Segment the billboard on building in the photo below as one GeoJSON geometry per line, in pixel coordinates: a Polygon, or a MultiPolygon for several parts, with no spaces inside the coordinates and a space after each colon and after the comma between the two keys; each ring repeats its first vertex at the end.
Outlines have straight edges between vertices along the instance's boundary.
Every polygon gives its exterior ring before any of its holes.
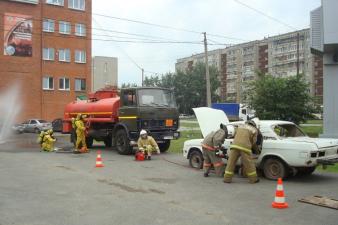
{"type": "Polygon", "coordinates": [[[28,57],[32,57],[32,40],[33,28],[32,17],[26,15],[9,13],[5,13],[4,16],[4,55],[15,56],[28,57]]]}

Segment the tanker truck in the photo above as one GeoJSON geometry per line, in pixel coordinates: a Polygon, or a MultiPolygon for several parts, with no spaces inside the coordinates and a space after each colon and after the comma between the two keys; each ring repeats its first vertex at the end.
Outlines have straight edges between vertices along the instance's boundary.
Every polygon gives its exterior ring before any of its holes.
{"type": "Polygon", "coordinates": [[[117,89],[104,89],[88,94],[88,100],[80,100],[69,103],[65,108],[63,124],[63,133],[67,133],[71,134],[71,141],[75,143],[76,137],[71,120],[76,117],[79,113],[88,116],[85,120],[87,127],[86,137],[87,147],[92,147],[94,140],[104,142],[106,147],[116,147],[119,154],[131,154],[133,150],[137,145],[140,129],[146,129],[157,142],[161,151],[164,152],[168,150],[170,145],[171,140],[179,138],[179,134],[178,130],[179,124],[179,115],[174,96],[173,91],[169,89],[154,87],[133,87],[131,88],[122,88],[119,95],[117,89]]]}

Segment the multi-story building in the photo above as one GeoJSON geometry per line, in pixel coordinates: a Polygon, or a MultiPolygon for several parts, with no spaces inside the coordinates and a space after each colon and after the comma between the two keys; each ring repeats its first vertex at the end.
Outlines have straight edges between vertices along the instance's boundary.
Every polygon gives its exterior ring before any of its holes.
{"type": "Polygon", "coordinates": [[[82,95],[91,90],[91,30],[92,4],[91,0],[5,0],[0,2],[0,43],[0,67],[0,91],[17,83],[20,87],[20,95],[22,110],[18,119],[39,118],[50,120],[63,116],[64,106],[69,102],[75,100],[78,95],[82,95]]]}
{"type": "Polygon", "coordinates": [[[116,57],[112,57],[95,56],[92,60],[93,67],[92,68],[92,83],[91,87],[93,92],[106,87],[107,86],[113,86],[117,87],[118,85],[118,60],[116,57]]]}
{"type": "MultiPolygon", "coordinates": [[[[214,50],[209,53],[215,61],[214,65],[218,68],[220,74],[219,78],[221,82],[220,92],[221,100],[231,102],[246,102],[246,91],[248,82],[257,78],[257,71],[264,74],[268,73],[274,76],[283,77],[291,76],[297,74],[297,64],[299,67],[299,73],[303,73],[308,81],[311,85],[310,91],[313,95],[318,97],[319,101],[322,101],[322,63],[321,58],[311,54],[309,44],[309,28],[297,31],[266,38],[262,40],[248,42],[231,46],[224,49],[220,49],[214,50]],[[299,64],[297,57],[297,43],[299,47],[299,64]]],[[[204,54],[199,54],[177,60],[176,70],[182,70],[191,69],[196,61],[203,61],[204,54]]]]}

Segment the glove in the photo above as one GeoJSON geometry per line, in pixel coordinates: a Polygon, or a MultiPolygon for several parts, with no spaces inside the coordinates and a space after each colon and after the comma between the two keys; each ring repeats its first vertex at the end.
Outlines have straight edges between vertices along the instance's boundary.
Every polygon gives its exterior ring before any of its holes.
{"type": "Polygon", "coordinates": [[[155,149],[157,150],[157,154],[160,154],[160,149],[159,148],[155,149]]]}

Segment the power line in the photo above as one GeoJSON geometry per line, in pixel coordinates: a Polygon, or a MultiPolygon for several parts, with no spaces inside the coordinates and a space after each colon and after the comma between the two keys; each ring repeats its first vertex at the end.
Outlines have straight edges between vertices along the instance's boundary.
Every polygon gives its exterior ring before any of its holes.
{"type": "Polygon", "coordinates": [[[298,29],[278,19],[267,14],[266,13],[251,6],[246,4],[239,0],[232,0],[235,2],[252,10],[261,15],[265,17],[281,24],[293,30],[298,30],[298,29]]]}
{"type": "MultiPolygon", "coordinates": [[[[102,17],[107,18],[124,21],[136,23],[145,25],[157,27],[161,28],[174,30],[178,31],[191,33],[198,34],[203,34],[203,32],[199,31],[192,30],[170,26],[152,23],[142,21],[138,20],[131,19],[107,15],[94,13],[92,14],[98,16],[102,17]]],[[[216,34],[208,33],[208,36],[220,37],[221,38],[229,39],[241,41],[248,41],[241,38],[239,38],[227,36],[216,34]]]]}

